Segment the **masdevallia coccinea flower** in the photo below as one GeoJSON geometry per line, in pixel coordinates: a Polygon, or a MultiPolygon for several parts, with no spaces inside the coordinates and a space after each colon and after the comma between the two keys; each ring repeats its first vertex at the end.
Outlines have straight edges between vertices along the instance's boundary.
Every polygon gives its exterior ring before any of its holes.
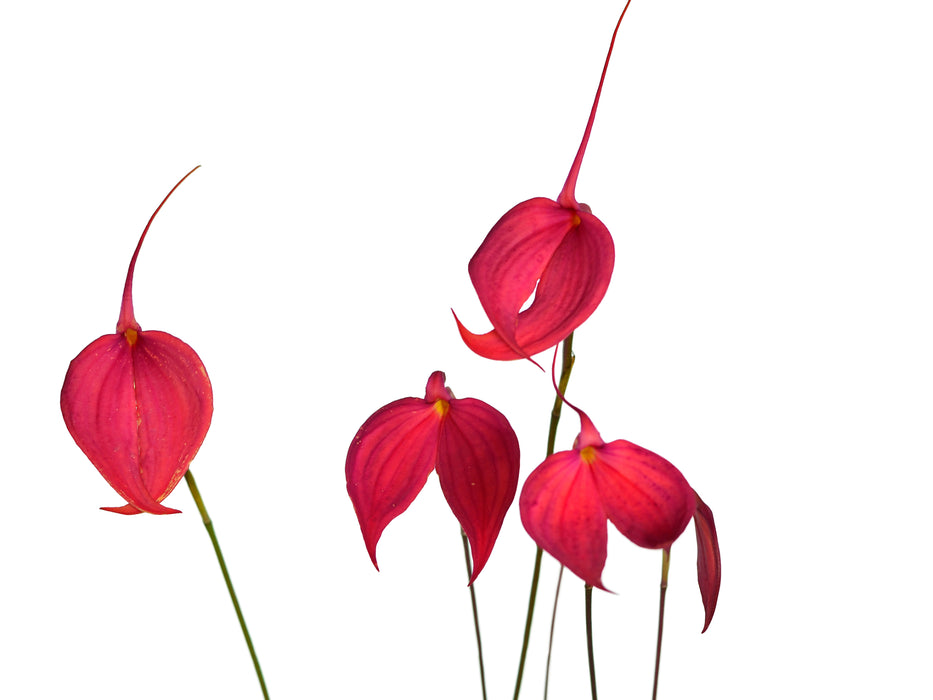
{"type": "Polygon", "coordinates": [[[712,513],[675,466],[660,456],[625,440],[604,442],[588,416],[580,410],[581,430],[572,449],[551,455],[530,474],[523,487],[519,502],[522,524],[535,542],[589,585],[605,590],[601,578],[607,555],[608,520],[633,543],[641,547],[668,550],[693,518],[696,530],[698,557],[698,580],[705,611],[704,632],[710,624],[717,602],[721,576],[719,545],[712,513]]]}
{"type": "Polygon", "coordinates": [[[366,548],[377,570],[376,546],[386,526],[407,509],[424,486],[431,471],[436,470],[442,491],[469,541],[473,559],[472,583],[487,562],[507,511],[516,494],[519,472],[519,446],[517,438],[507,419],[496,409],[475,398],[456,399],[445,384],[445,373],[436,370],[428,377],[425,398],[402,398],[381,408],[366,420],[353,439],[346,458],[347,489],[359,521],[366,548]]]}
{"type": "Polygon", "coordinates": [[[107,481],[127,503],[123,506],[102,509],[123,514],[168,514],[181,512],[160,504],[184,475],[202,443],[210,425],[213,408],[212,387],[203,364],[194,350],[178,338],[160,331],[143,331],[134,316],[132,294],[134,269],[141,247],[154,218],[171,195],[196,167],[177,183],[152,214],[139,240],[128,269],[116,333],[102,336],[86,347],[70,364],[61,393],[61,408],[66,425],[74,440],[107,481]]]}
{"type": "Polygon", "coordinates": [[[484,334],[474,334],[465,327],[454,314],[462,339],[471,350],[486,358],[497,360],[528,358],[561,342],[593,313],[606,293],[614,266],[614,243],[606,226],[575,198],[575,186],[594,121],[605,76],[617,32],[628,6],[627,2],[615,28],[582,141],[562,190],[556,200],[540,197],[522,202],[506,213],[490,231],[469,263],[469,274],[481,304],[494,329],[484,334]],[[521,309],[533,293],[535,298],[525,310],[521,309]]]}

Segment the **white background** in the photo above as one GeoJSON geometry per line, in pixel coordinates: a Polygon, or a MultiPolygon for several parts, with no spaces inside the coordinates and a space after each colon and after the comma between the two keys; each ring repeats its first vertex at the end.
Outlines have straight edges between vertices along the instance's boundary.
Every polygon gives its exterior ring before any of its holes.
{"type": "MultiPolygon", "coordinates": [[[[134,300],[140,325],[173,333],[197,349],[214,381],[214,423],[193,468],[220,537],[274,698],[479,698],[474,642],[458,527],[433,476],[414,505],[386,529],[373,570],[344,487],[344,454],[358,426],[378,407],[401,396],[422,396],[430,371],[443,368],[456,395],[483,398],[510,417],[521,442],[523,479],[543,457],[551,390],[548,377],[529,363],[494,363],[472,355],[459,340],[450,307],[477,333],[489,327],[467,277],[467,261],[500,215],[524,198],[558,195],[578,144],[621,1],[479,0],[464,5],[411,0],[391,3],[7,3],[0,15],[0,293],[3,334],[0,350],[0,697],[258,698],[253,672],[206,535],[184,483],[165,501],[183,515],[123,517],[97,510],[121,503],[72,441],[60,417],[59,392],[68,363],[89,341],[114,329],[129,255],[154,207],[185,171],[202,164],[158,216],[138,262],[134,300]]],[[[724,570],[717,618],[704,636],[691,525],[673,550],[661,684],[662,698],[928,697],[931,394],[930,282],[932,9],[920,2],[634,0],[621,31],[576,193],[614,232],[618,259],[606,301],[574,337],[578,360],[567,397],[588,411],[606,440],[628,438],[673,460],[712,507],[719,527],[724,570]]],[[[618,595],[595,595],[597,666],[602,698],[650,696],[660,553],[636,549],[612,529],[605,583],[618,595]]],[[[514,507],[478,586],[490,698],[511,698],[534,554],[514,507]]],[[[568,574],[560,605],[550,698],[588,698],[580,581],[568,574]]],[[[546,561],[522,698],[540,697],[556,564],[546,561]]],[[[571,412],[561,426],[559,448],[568,448],[579,426],[571,412]]]]}

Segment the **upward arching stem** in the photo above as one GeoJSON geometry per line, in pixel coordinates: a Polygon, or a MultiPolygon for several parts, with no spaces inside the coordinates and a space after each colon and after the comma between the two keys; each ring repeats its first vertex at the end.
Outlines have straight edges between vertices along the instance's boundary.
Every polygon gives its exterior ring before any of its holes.
{"type": "Polygon", "coordinates": [[[612,53],[617,33],[631,0],[627,0],[614,30],[596,93],[589,117],[580,146],[572,164],[568,177],[556,202],[563,207],[575,209],[579,207],[575,197],[575,188],[583,157],[589,140],[597,109],[606,73],[612,53]]]}

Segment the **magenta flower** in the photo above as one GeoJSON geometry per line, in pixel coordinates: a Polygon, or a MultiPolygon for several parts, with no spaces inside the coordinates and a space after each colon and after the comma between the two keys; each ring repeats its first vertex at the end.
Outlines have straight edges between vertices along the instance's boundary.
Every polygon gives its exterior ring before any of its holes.
{"type": "Polygon", "coordinates": [[[176,337],[160,331],[143,331],[134,318],[132,295],[133,274],[140,249],[155,216],[178,186],[193,170],[174,186],[150,218],[139,240],[128,269],[116,333],[100,337],[85,348],[70,364],[61,393],[61,408],[66,425],[74,440],[108,482],[128,504],[102,509],[123,514],[169,514],[181,511],[160,505],[184,475],[202,443],[210,424],[213,410],[212,387],[202,362],[193,349],[176,337]]]}
{"type": "Polygon", "coordinates": [[[375,551],[382,532],[389,523],[408,508],[424,485],[431,471],[436,469],[443,493],[469,541],[473,557],[473,582],[487,561],[517,488],[519,469],[519,445],[514,432],[504,416],[486,403],[473,398],[457,399],[445,385],[445,373],[436,370],[428,379],[425,398],[403,398],[384,406],[367,419],[352,441],[346,459],[347,489],[359,520],[365,544],[374,565],[378,568],[375,551]]]}
{"type": "Polygon", "coordinates": [[[576,201],[575,186],[593,125],[606,72],[619,26],[627,8],[627,3],[614,31],[585,132],[565,183],[556,201],[541,196],[520,203],[504,215],[491,230],[469,263],[469,274],[483,308],[493,326],[491,331],[481,335],[472,333],[455,317],[462,338],[469,348],[485,358],[497,360],[528,358],[561,342],[593,313],[606,293],[614,267],[614,244],[608,229],[591,211],[589,207],[576,201]],[[533,293],[534,299],[527,309],[520,310],[533,293]]]}
{"type": "Polygon", "coordinates": [[[721,569],[718,542],[712,512],[699,498],[677,468],[662,457],[623,439],[605,443],[587,415],[580,410],[581,430],[571,450],[553,454],[534,470],[524,484],[519,502],[521,518],[525,529],[537,544],[591,586],[604,589],[601,578],[607,555],[607,521],[611,521],[621,533],[637,545],[645,548],[668,549],[683,532],[692,517],[695,521],[698,549],[698,580],[706,613],[705,630],[711,621],[718,596],[721,569]]]}

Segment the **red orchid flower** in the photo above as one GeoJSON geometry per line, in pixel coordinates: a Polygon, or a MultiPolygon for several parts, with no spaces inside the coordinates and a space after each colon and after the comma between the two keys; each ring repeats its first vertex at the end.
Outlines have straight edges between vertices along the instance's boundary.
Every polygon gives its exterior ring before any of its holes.
{"type": "Polygon", "coordinates": [[[427,382],[425,398],[403,398],[384,406],[367,419],[352,441],[346,460],[347,489],[359,520],[365,544],[374,565],[378,568],[375,551],[383,530],[396,517],[406,510],[423,487],[431,471],[436,470],[445,497],[468,538],[473,556],[473,582],[487,561],[517,488],[519,469],[519,444],[510,424],[502,414],[484,402],[471,398],[457,399],[446,386],[444,372],[434,371],[427,382]]]}
{"type": "Polygon", "coordinates": [[[100,337],[85,348],[70,364],[61,393],[61,408],[66,425],[74,440],[108,482],[128,504],[102,509],[123,514],[168,514],[181,512],[160,504],[184,475],[202,443],[211,422],[213,407],[212,387],[202,362],[193,349],[176,337],[160,331],[143,331],[134,318],[132,295],[133,274],[140,249],[155,216],[178,186],[193,172],[195,167],[176,184],[151,216],[139,240],[128,269],[116,333],[100,337]]]}
{"type": "Polygon", "coordinates": [[[608,229],[591,211],[589,207],[576,201],[575,186],[594,121],[605,76],[617,32],[628,6],[627,2],[615,28],[583,138],[565,183],[556,201],[541,196],[520,203],[504,215],[491,230],[469,263],[470,276],[484,310],[493,326],[493,330],[481,335],[469,332],[454,314],[462,338],[469,348],[481,356],[496,360],[512,360],[530,357],[561,342],[593,313],[606,293],[614,267],[614,244],[608,229]],[[524,310],[520,310],[534,292],[534,301],[524,310]]]}
{"type": "Polygon", "coordinates": [[[717,535],[712,514],[676,467],[658,455],[625,440],[605,443],[587,415],[580,410],[581,429],[572,450],[556,453],[548,458],[532,472],[524,484],[519,502],[521,518],[525,529],[537,544],[591,586],[605,590],[601,578],[607,555],[607,521],[611,521],[621,533],[638,546],[668,550],[693,517],[695,523],[698,548],[698,579],[706,614],[703,632],[707,629],[715,610],[720,585],[721,567],[717,535]]]}

